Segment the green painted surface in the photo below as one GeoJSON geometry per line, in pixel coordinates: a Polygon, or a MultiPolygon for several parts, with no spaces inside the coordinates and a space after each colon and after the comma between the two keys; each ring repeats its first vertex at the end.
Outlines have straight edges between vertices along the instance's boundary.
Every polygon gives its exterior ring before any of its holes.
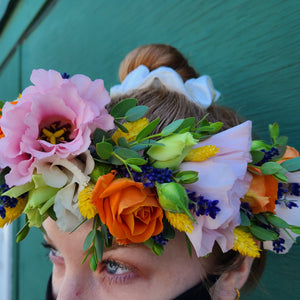
{"type": "MultiPolygon", "coordinates": [[[[298,137],[300,105],[299,97],[300,91],[299,79],[300,75],[300,8],[299,1],[219,1],[167,0],[163,2],[156,0],[113,1],[73,0],[71,5],[69,0],[59,0],[43,17],[42,21],[35,27],[23,42],[20,60],[13,56],[9,62],[21,71],[21,87],[26,87],[29,83],[30,72],[34,68],[52,68],[72,74],[83,73],[95,79],[99,77],[104,78],[107,88],[118,82],[117,75],[118,66],[125,54],[139,45],[155,42],[172,44],[183,52],[200,73],[211,75],[217,88],[223,93],[221,103],[234,108],[247,118],[253,120],[255,132],[263,138],[267,137],[267,125],[274,120],[279,122],[282,133],[290,136],[290,144],[300,148],[300,141],[298,137]]],[[[254,293],[241,299],[300,299],[300,278],[297,274],[300,266],[300,248],[297,244],[289,254],[276,257],[269,255],[267,268],[260,285],[254,293]]],[[[46,274],[50,269],[50,265],[44,266],[46,262],[39,244],[39,232],[34,232],[20,247],[20,289],[22,297],[13,300],[42,299],[46,274]],[[37,255],[43,263],[34,266],[37,255]],[[33,289],[30,281],[41,288],[33,289]],[[31,280],[32,275],[38,279],[31,280]]],[[[14,78],[13,68],[6,64],[0,71],[0,99],[15,98],[14,89],[18,87],[10,78],[14,78]]],[[[7,25],[7,33],[15,28],[25,26],[16,16],[7,25]]],[[[1,35],[0,40],[0,54],[3,58],[2,46],[10,43],[9,35],[1,35]]]]}

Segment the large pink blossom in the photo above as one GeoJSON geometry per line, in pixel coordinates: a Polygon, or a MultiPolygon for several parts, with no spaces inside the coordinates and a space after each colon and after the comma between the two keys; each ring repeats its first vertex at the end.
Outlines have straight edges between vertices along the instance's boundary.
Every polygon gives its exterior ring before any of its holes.
{"type": "Polygon", "coordinates": [[[62,158],[74,157],[87,150],[91,142],[90,138],[93,131],[97,128],[108,130],[113,128],[113,119],[107,112],[104,106],[110,102],[109,94],[104,87],[103,81],[99,79],[94,81],[83,75],[77,75],[65,80],[58,71],[41,69],[32,71],[31,80],[34,85],[27,88],[23,91],[22,96],[16,106],[9,103],[4,104],[0,126],[5,136],[0,141],[0,167],[10,167],[11,171],[6,177],[6,181],[9,186],[23,184],[30,181],[35,160],[49,158],[54,155],[62,158]],[[56,132],[57,136],[49,136],[56,132]]]}
{"type": "Polygon", "coordinates": [[[207,199],[212,200],[219,200],[218,206],[221,210],[214,219],[209,216],[203,216],[195,217],[197,222],[192,233],[188,235],[191,242],[198,256],[204,256],[211,252],[214,244],[217,241],[224,253],[233,247],[233,231],[236,226],[240,224],[240,199],[247,191],[252,177],[247,172],[247,165],[251,160],[250,150],[251,144],[251,121],[247,122],[217,134],[195,146],[194,148],[209,145],[215,145],[220,151],[214,156],[204,161],[198,162],[186,162],[181,165],[181,170],[194,170],[198,172],[199,180],[195,183],[186,186],[188,190],[193,191],[207,199]]]}

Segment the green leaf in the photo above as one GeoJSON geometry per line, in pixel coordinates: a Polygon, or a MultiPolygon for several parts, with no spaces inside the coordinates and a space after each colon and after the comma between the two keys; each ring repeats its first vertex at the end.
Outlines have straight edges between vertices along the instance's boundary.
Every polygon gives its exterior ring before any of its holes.
{"type": "Polygon", "coordinates": [[[164,249],[163,245],[157,244],[158,243],[154,243],[151,249],[154,254],[159,256],[163,254],[164,250],[164,249]]]}
{"type": "Polygon", "coordinates": [[[125,148],[129,148],[129,145],[125,137],[120,137],[118,140],[118,145],[121,147],[125,148]]]}
{"type": "Polygon", "coordinates": [[[135,151],[140,151],[152,146],[153,145],[164,145],[153,140],[146,140],[144,141],[143,141],[135,145],[131,146],[131,149],[135,151]]]}
{"type": "Polygon", "coordinates": [[[287,160],[281,163],[281,166],[287,170],[288,172],[292,172],[299,171],[300,169],[300,156],[293,158],[289,160],[287,160]]]}
{"type": "Polygon", "coordinates": [[[269,224],[265,216],[265,214],[263,214],[259,213],[261,214],[257,214],[256,213],[255,218],[263,224],[268,225],[269,225],[269,224]]]}
{"type": "Polygon", "coordinates": [[[90,254],[92,252],[94,252],[92,251],[94,250],[92,246],[87,252],[84,258],[81,263],[82,265],[84,263],[90,254]]]}
{"type": "Polygon", "coordinates": [[[90,267],[92,271],[96,271],[98,262],[97,261],[96,255],[94,253],[91,255],[90,262],[90,267]]]}
{"type": "Polygon", "coordinates": [[[282,169],[282,166],[279,164],[275,162],[268,162],[264,163],[261,167],[261,172],[265,175],[271,175],[276,173],[282,169]]]}
{"type": "Polygon", "coordinates": [[[113,147],[112,144],[105,142],[101,142],[96,144],[96,151],[98,155],[101,159],[107,159],[111,157],[113,151],[113,147]]]}
{"type": "Polygon", "coordinates": [[[85,251],[90,247],[94,240],[96,232],[96,230],[91,230],[93,231],[90,231],[86,238],[84,242],[83,249],[83,251],[85,251]]]}
{"type": "Polygon", "coordinates": [[[255,225],[251,225],[250,227],[250,231],[253,235],[253,236],[259,240],[264,241],[272,240],[276,240],[278,237],[278,233],[275,232],[267,229],[265,229],[259,226],[255,225]]]}
{"type": "Polygon", "coordinates": [[[181,126],[184,121],[184,119],[180,119],[178,120],[177,120],[171,123],[164,128],[161,133],[162,135],[162,137],[168,136],[169,135],[175,131],[181,126]]]}
{"type": "Polygon", "coordinates": [[[29,224],[27,221],[26,223],[17,234],[16,241],[17,242],[19,242],[26,238],[26,237],[28,234],[30,230],[29,224]]]}
{"type": "Polygon", "coordinates": [[[247,215],[242,211],[240,211],[241,223],[240,225],[243,226],[250,226],[251,224],[251,223],[247,215]]]}
{"type": "Polygon", "coordinates": [[[114,124],[122,131],[125,133],[128,133],[129,132],[127,128],[121,123],[115,120],[114,119],[114,124]]]}
{"type": "Polygon", "coordinates": [[[273,178],[274,177],[279,181],[285,183],[289,182],[288,181],[288,180],[287,176],[283,174],[280,172],[273,174],[273,178]]]}
{"type": "Polygon", "coordinates": [[[252,164],[256,164],[261,161],[264,157],[264,153],[260,151],[254,150],[250,152],[252,157],[252,164]]]}
{"type": "Polygon", "coordinates": [[[184,119],[184,120],[180,126],[173,132],[177,133],[182,133],[188,131],[192,130],[191,129],[195,124],[195,118],[193,117],[188,118],[184,119]]]}
{"type": "Polygon", "coordinates": [[[287,145],[288,141],[288,137],[286,136],[281,136],[277,138],[276,141],[276,145],[285,146],[287,145]]]}
{"type": "Polygon", "coordinates": [[[55,206],[51,206],[47,211],[48,215],[55,221],[57,221],[56,213],[55,212],[53,207],[55,206]]]}
{"type": "Polygon", "coordinates": [[[10,168],[8,167],[7,167],[3,169],[0,174],[0,185],[3,185],[5,182],[5,175],[9,173],[10,172],[10,168]]]}
{"type": "Polygon", "coordinates": [[[188,251],[190,257],[192,257],[192,246],[190,241],[187,235],[185,233],[185,239],[188,251]]]}
{"type": "Polygon", "coordinates": [[[104,237],[102,232],[98,230],[96,230],[95,241],[95,247],[97,255],[97,260],[100,261],[102,260],[103,253],[104,247],[104,237]]]}
{"type": "Polygon", "coordinates": [[[99,142],[101,142],[105,139],[110,139],[110,138],[109,134],[101,129],[97,128],[94,132],[92,140],[93,140],[93,144],[95,145],[99,142]]]}
{"type": "Polygon", "coordinates": [[[260,140],[253,140],[252,143],[251,147],[251,151],[256,151],[254,150],[258,151],[263,149],[267,149],[272,148],[264,142],[260,140]]]}
{"type": "Polygon", "coordinates": [[[127,112],[127,111],[136,106],[137,102],[137,99],[129,98],[127,99],[125,99],[119,102],[111,109],[110,114],[115,118],[124,118],[127,112]]]}
{"type": "MultiPolygon", "coordinates": [[[[0,101],[0,108],[2,109],[5,103],[4,101],[0,101]]],[[[0,111],[0,115],[2,115],[2,111],[0,111]]]]}
{"type": "Polygon", "coordinates": [[[125,160],[129,159],[130,158],[136,158],[143,159],[141,155],[135,151],[132,150],[127,148],[118,147],[114,147],[114,151],[113,152],[117,154],[119,156],[125,160]]]}
{"type": "Polygon", "coordinates": [[[124,161],[128,164],[141,165],[143,165],[147,163],[147,160],[140,158],[129,158],[124,161]]]}
{"type": "Polygon", "coordinates": [[[269,124],[269,131],[271,138],[273,142],[274,143],[275,143],[277,138],[279,135],[279,127],[278,123],[273,123],[275,124],[270,125],[272,124],[269,124]]]}
{"type": "Polygon", "coordinates": [[[132,108],[128,110],[125,116],[126,121],[131,122],[133,122],[143,117],[144,116],[148,109],[148,108],[149,107],[140,105],[132,108]]]}
{"type": "Polygon", "coordinates": [[[175,231],[174,229],[166,218],[164,216],[163,221],[163,235],[166,239],[170,240],[175,238],[175,231]]]}
{"type": "Polygon", "coordinates": [[[290,225],[289,228],[293,233],[298,234],[300,235],[300,227],[298,226],[290,225]]]}
{"type": "Polygon", "coordinates": [[[136,138],[137,141],[139,141],[143,139],[149,135],[157,126],[160,120],[161,119],[157,118],[147,125],[144,129],[140,131],[136,138]]]}
{"type": "Polygon", "coordinates": [[[286,222],[280,218],[272,214],[268,214],[270,215],[266,215],[266,217],[269,222],[270,223],[275,226],[279,228],[289,228],[290,225],[286,222]]]}
{"type": "Polygon", "coordinates": [[[134,164],[128,164],[128,166],[132,168],[134,172],[135,171],[138,172],[142,172],[142,169],[136,165],[134,164]]]}

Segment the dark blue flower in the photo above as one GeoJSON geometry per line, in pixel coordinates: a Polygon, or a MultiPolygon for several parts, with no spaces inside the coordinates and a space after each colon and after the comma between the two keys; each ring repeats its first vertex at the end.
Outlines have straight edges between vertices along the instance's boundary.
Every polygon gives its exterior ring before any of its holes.
{"type": "Polygon", "coordinates": [[[65,73],[61,73],[62,78],[64,79],[68,79],[70,76],[70,75],[64,72],[65,73]]]}
{"type": "Polygon", "coordinates": [[[247,216],[249,219],[253,217],[253,212],[248,202],[242,202],[240,208],[247,216]]]}
{"type": "Polygon", "coordinates": [[[160,245],[161,245],[165,246],[168,241],[168,239],[166,239],[163,233],[161,233],[155,236],[152,236],[152,238],[154,241],[156,243],[160,245]]]}
{"type": "Polygon", "coordinates": [[[300,196],[300,184],[298,183],[291,183],[290,186],[290,193],[291,195],[300,196]]]}
{"type": "Polygon", "coordinates": [[[189,198],[191,201],[189,204],[189,209],[193,210],[195,212],[197,216],[204,215],[209,216],[215,220],[216,216],[219,212],[221,210],[217,205],[219,202],[219,200],[212,200],[206,199],[202,196],[196,196],[196,192],[191,192],[187,190],[187,194],[189,198]]]}
{"type": "Polygon", "coordinates": [[[273,157],[279,155],[279,150],[277,148],[273,147],[268,151],[264,150],[266,149],[259,150],[264,153],[264,156],[262,160],[255,165],[261,166],[264,163],[269,161],[273,159],[273,157]]]}
{"type": "Polygon", "coordinates": [[[282,245],[286,242],[285,241],[283,238],[278,238],[277,240],[273,241],[273,251],[274,251],[278,254],[279,252],[283,252],[286,248],[282,245]]]}
{"type": "Polygon", "coordinates": [[[284,201],[284,202],[287,208],[288,207],[290,209],[292,209],[294,207],[298,207],[298,205],[294,202],[290,200],[286,201],[284,201]]]}
{"type": "Polygon", "coordinates": [[[3,220],[4,219],[6,215],[6,211],[4,206],[0,205],[0,216],[3,220]]]}
{"type": "Polygon", "coordinates": [[[0,197],[0,201],[1,201],[3,206],[6,207],[15,208],[18,202],[18,200],[16,198],[7,196],[5,195],[1,196],[0,197]]]}

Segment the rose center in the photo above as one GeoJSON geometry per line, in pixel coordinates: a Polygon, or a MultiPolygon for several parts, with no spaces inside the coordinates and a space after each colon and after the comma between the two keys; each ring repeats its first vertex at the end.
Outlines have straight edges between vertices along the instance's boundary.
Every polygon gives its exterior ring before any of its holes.
{"type": "Polygon", "coordinates": [[[51,143],[52,144],[57,144],[66,142],[70,142],[72,139],[70,136],[72,132],[72,126],[68,120],[64,122],[60,120],[59,121],[55,121],[50,123],[50,124],[45,126],[41,126],[40,131],[39,138],[37,139],[44,140],[51,143]]]}

